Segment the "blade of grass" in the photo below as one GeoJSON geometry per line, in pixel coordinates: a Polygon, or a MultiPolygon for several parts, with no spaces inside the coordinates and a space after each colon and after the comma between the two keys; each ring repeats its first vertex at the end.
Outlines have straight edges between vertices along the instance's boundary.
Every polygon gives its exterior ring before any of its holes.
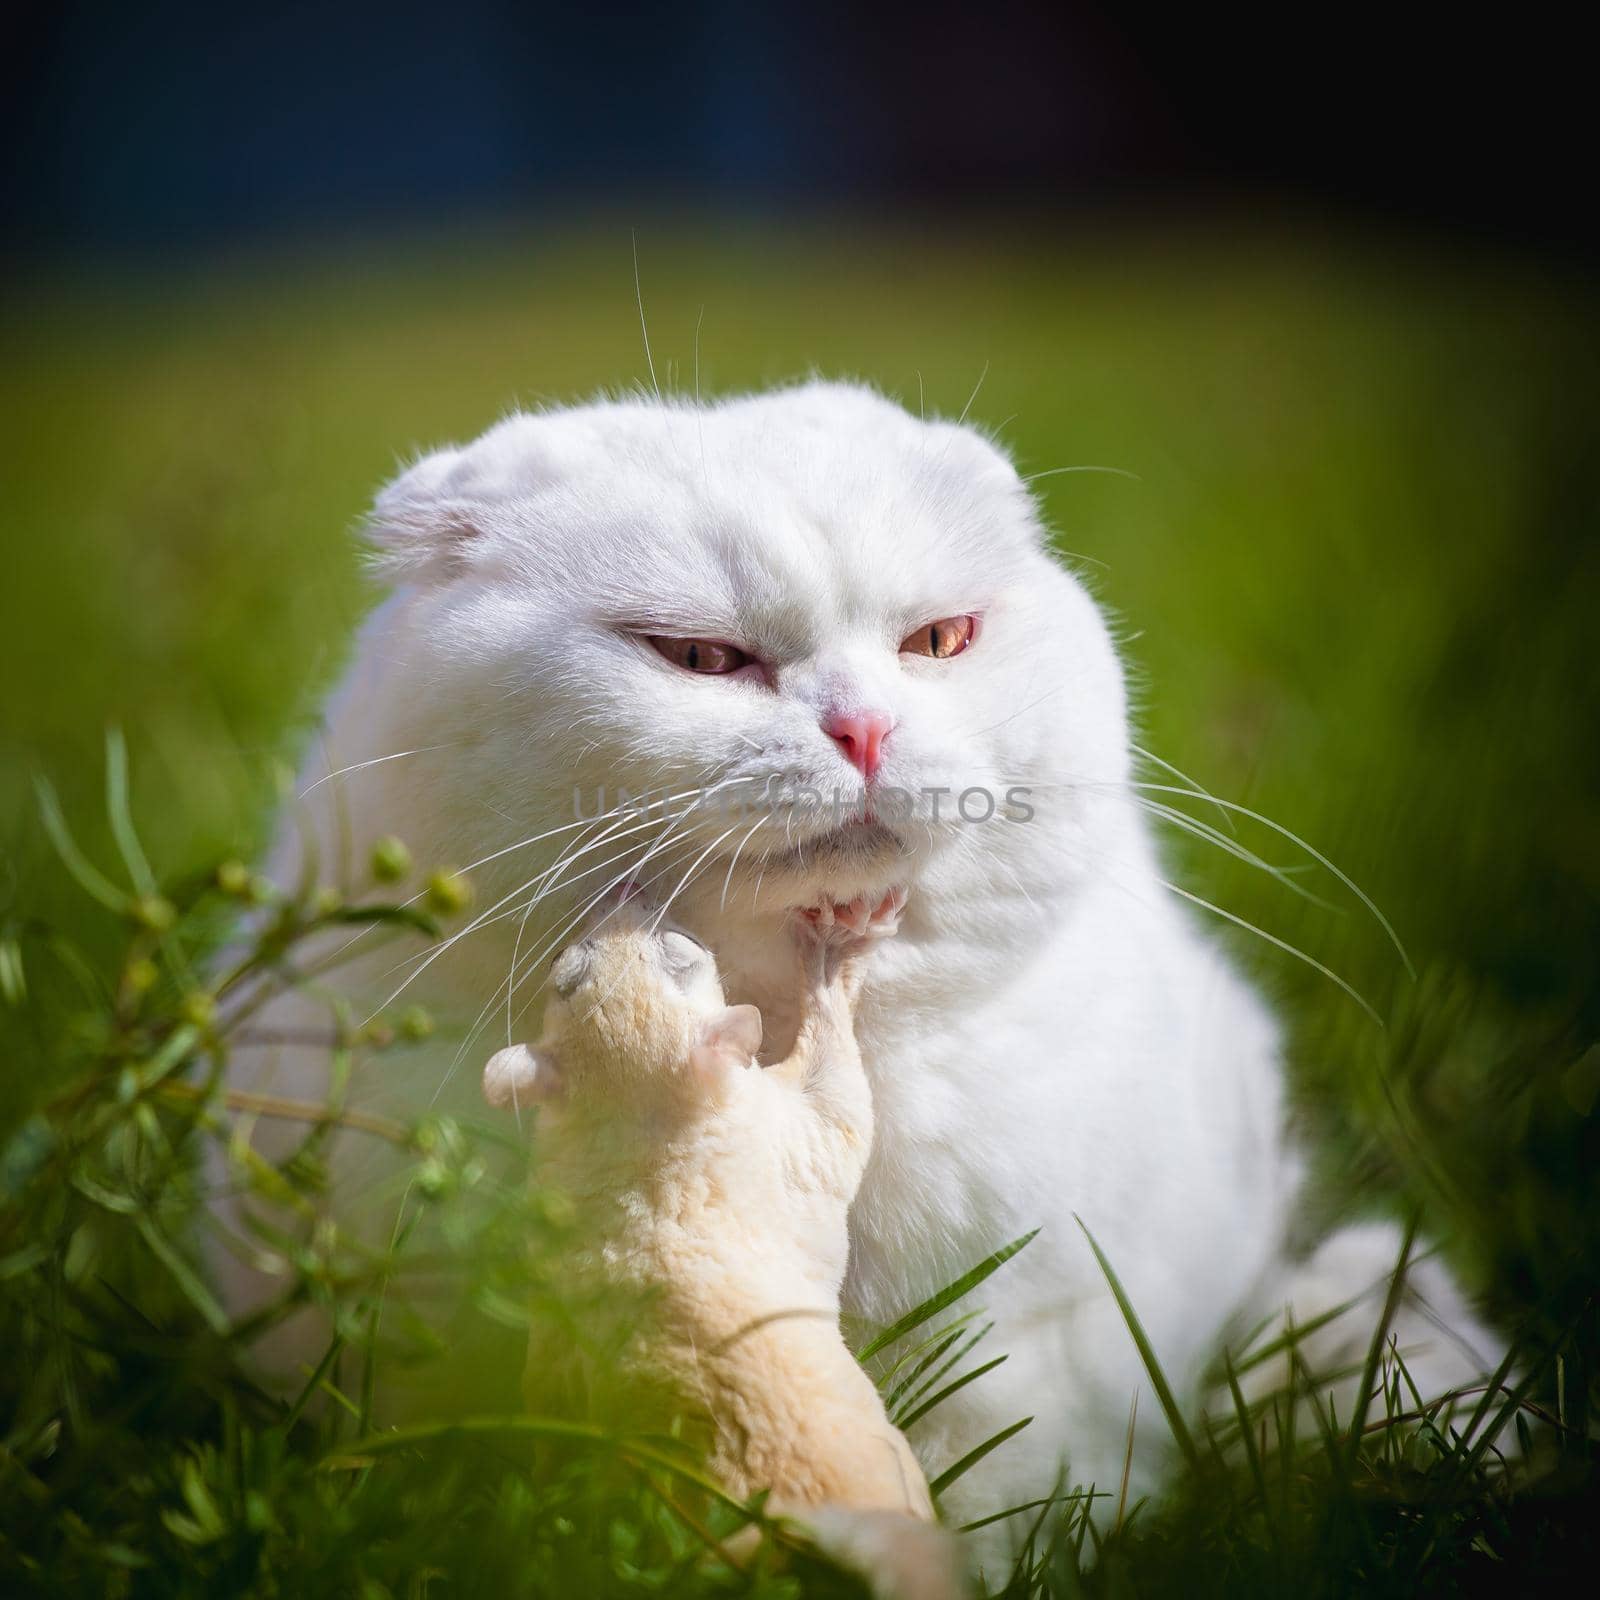
{"type": "Polygon", "coordinates": [[[120,915],[127,914],[131,906],[130,897],[115,885],[84,856],[72,836],[53,786],[44,777],[35,777],[35,787],[43,825],[64,867],[84,891],[108,909],[120,915]]]}
{"type": "Polygon", "coordinates": [[[929,1484],[930,1493],[936,1498],[996,1449],[1030,1424],[1034,1418],[1030,1416],[1017,1421],[996,1433],[955,1462],[929,1484]]]}
{"type": "Polygon", "coordinates": [[[959,1299],[990,1276],[1035,1238],[1040,1231],[1036,1228],[987,1257],[959,1278],[914,1308],[882,1331],[856,1352],[857,1360],[863,1362],[895,1342],[959,1299]]]}
{"type": "Polygon", "coordinates": [[[956,1379],[920,1405],[908,1415],[895,1418],[895,1425],[905,1431],[954,1394],[1004,1363],[1008,1358],[1002,1355],[956,1379]]]}
{"type": "Polygon", "coordinates": [[[309,1375],[307,1381],[279,1424],[282,1431],[287,1435],[303,1412],[311,1397],[320,1386],[340,1354],[345,1342],[342,1334],[335,1334],[321,1359],[309,1375]]]}
{"type": "Polygon", "coordinates": [[[916,1346],[908,1356],[902,1358],[878,1383],[881,1394],[883,1386],[907,1360],[920,1357],[912,1369],[885,1398],[886,1408],[892,1410],[918,1383],[928,1368],[940,1360],[957,1341],[960,1331],[959,1327],[952,1329],[942,1329],[929,1339],[916,1346]]]}
{"type": "Polygon", "coordinates": [[[1024,1513],[1058,1504],[1066,1504],[1081,1500],[1108,1497],[1090,1490],[1075,1490],[1065,1495],[1054,1495],[1025,1502],[961,1525],[955,1531],[965,1534],[1024,1513]]]}
{"type": "Polygon", "coordinates": [[[1236,1368],[1238,1374],[1247,1374],[1261,1364],[1353,1309],[1363,1296],[1357,1296],[1316,1316],[1276,1337],[1258,1350],[1250,1351],[1247,1343],[1236,1368]]]}
{"type": "Polygon", "coordinates": [[[981,1308],[974,1308],[941,1327],[926,1339],[912,1346],[895,1360],[876,1381],[880,1388],[911,1362],[917,1365],[896,1387],[885,1403],[892,1406],[918,1382],[924,1372],[946,1352],[959,1336],[961,1330],[983,1313],[981,1308]]]}
{"type": "Polygon", "coordinates": [[[1228,1385],[1238,1419],[1248,1467],[1260,1501],[1270,1543],[1275,1551],[1278,1547],[1278,1527],[1268,1495],[1264,1466],[1256,1438],[1250,1411],[1230,1359],[1225,1356],[1225,1371],[1228,1385]]]}
{"type": "Polygon", "coordinates": [[[995,1326],[990,1322],[985,1324],[965,1341],[960,1343],[952,1354],[912,1388],[901,1403],[899,1409],[903,1410],[916,1405],[922,1398],[975,1349],[977,1345],[995,1326]]]}
{"type": "Polygon", "coordinates": [[[113,838],[132,882],[140,895],[154,897],[158,891],[158,885],[138,837],[132,818],[129,796],[127,745],[120,729],[110,728],[105,737],[106,807],[113,838]]]}
{"type": "Polygon", "coordinates": [[[1369,1344],[1350,1418],[1345,1472],[1353,1476],[1361,1446],[1362,1433],[1378,1373],[1384,1346],[1405,1289],[1406,1274],[1420,1224],[1420,1217],[1414,1213],[1406,1228],[1399,1257],[1391,1279],[1381,1315],[1369,1344]]]}
{"type": "Polygon", "coordinates": [[[0,937],[0,999],[13,1008],[21,1008],[27,1000],[27,988],[26,975],[20,942],[13,936],[0,937]]]}
{"type": "Polygon", "coordinates": [[[1511,1418],[1519,1411],[1538,1379],[1540,1367],[1535,1363],[1509,1393],[1505,1402],[1471,1447],[1460,1459],[1457,1481],[1463,1483],[1476,1471],[1511,1418]]]}
{"type": "Polygon", "coordinates": [[[1496,1394],[1500,1392],[1515,1362],[1518,1352],[1518,1341],[1513,1340],[1491,1378],[1461,1435],[1463,1442],[1469,1442],[1489,1412],[1496,1394]]]}
{"type": "Polygon", "coordinates": [[[1131,1475],[1138,1406],[1138,1389],[1134,1388],[1126,1434],[1124,1463],[1120,1483],[1117,1507],[1113,1531],[1120,1532],[1123,1527],[1131,1475]]]}
{"type": "Polygon", "coordinates": [[[218,1336],[226,1336],[230,1326],[227,1314],[202,1281],[195,1270],[146,1215],[139,1215],[135,1220],[138,1231],[152,1252],[163,1264],[189,1302],[218,1336]]]}
{"type": "Polygon", "coordinates": [[[1191,1467],[1199,1467],[1199,1455],[1195,1443],[1146,1333],[1126,1293],[1108,1259],[1081,1218],[1074,1216],[1092,1249],[1116,1301],[1150,1379],[1179,1449],[1191,1467]]]}

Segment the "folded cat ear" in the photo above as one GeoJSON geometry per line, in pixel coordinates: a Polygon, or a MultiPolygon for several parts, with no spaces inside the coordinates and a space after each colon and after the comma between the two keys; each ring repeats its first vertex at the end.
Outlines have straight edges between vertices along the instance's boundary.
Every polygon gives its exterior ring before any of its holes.
{"type": "Polygon", "coordinates": [[[763,1032],[760,1010],[752,1005],[739,1005],[716,1011],[702,1023],[698,1042],[691,1048],[690,1065],[708,1086],[719,1082],[730,1072],[751,1066],[762,1040],[763,1032]]]}
{"type": "Polygon", "coordinates": [[[561,1074],[553,1055],[518,1044],[496,1052],[484,1066],[482,1084],[485,1098],[492,1107],[514,1109],[548,1102],[559,1097],[563,1086],[561,1074]]]}
{"type": "Polygon", "coordinates": [[[486,543],[476,507],[453,492],[451,475],[463,452],[447,448],[423,457],[379,493],[367,523],[367,535],[378,550],[379,564],[386,575],[408,582],[447,579],[469,567],[479,547],[486,543]]]}

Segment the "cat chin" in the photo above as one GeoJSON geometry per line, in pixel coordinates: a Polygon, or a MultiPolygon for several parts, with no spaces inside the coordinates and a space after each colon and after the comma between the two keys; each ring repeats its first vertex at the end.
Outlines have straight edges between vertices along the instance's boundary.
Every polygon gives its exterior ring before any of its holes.
{"type": "Polygon", "coordinates": [[[760,883],[759,904],[779,911],[830,900],[839,901],[886,892],[914,875],[918,861],[903,839],[882,823],[853,822],[742,865],[742,872],[760,883]]]}
{"type": "Polygon", "coordinates": [[[791,862],[800,864],[828,862],[838,860],[853,861],[892,856],[903,857],[908,853],[901,836],[885,823],[857,818],[803,840],[787,850],[770,854],[766,858],[769,866],[781,866],[791,862]]]}

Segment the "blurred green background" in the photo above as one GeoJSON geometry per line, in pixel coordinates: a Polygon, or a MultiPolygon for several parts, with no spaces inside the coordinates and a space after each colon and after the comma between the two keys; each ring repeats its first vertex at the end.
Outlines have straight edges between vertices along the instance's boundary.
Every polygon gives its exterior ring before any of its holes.
{"type": "MultiPolygon", "coordinates": [[[[1339,971],[1390,1020],[1381,1032],[1323,977],[1220,919],[1215,926],[1283,1004],[1295,1030],[1297,1086],[1357,1198],[1417,1192],[1504,1312],[1567,1317],[1595,1282],[1600,905],[1600,755],[1594,625],[1600,561],[1594,306],[1574,278],[1334,231],[1183,225],[725,224],[640,225],[639,276],[661,386],[715,394],[820,371],[862,376],[907,400],[996,429],[1025,473],[1089,464],[1137,475],[1057,474],[1038,483],[1050,523],[1116,621],[1136,686],[1141,743],[1218,794],[1268,815],[1338,861],[1386,911],[1420,969],[1413,985],[1372,919],[1329,878],[1303,880],[1339,906],[1317,907],[1209,845],[1171,834],[1178,882],[1339,971]]],[[[242,254],[227,269],[82,279],[14,296],[4,316],[5,551],[0,626],[0,923],[41,917],[98,958],[118,948],[120,931],[69,882],[42,840],[31,783],[47,774],[90,854],[111,869],[100,794],[105,729],[122,727],[132,748],[135,813],[159,872],[176,873],[261,847],[281,764],[294,758],[371,595],[352,532],[375,489],[413,448],[474,435],[507,410],[647,381],[628,225],[595,222],[350,252],[242,254]]],[[[8,1119],[47,1089],[56,1055],[44,1003],[8,1018],[0,1114],[8,1119]]],[[[1287,867],[1308,864],[1291,843],[1241,821],[1241,841],[1287,867]]]]}

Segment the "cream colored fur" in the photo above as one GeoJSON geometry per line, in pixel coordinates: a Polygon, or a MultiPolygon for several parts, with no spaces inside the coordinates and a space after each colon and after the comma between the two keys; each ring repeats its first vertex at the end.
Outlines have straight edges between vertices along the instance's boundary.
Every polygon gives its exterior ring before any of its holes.
{"type": "Polygon", "coordinates": [[[755,1007],[727,1007],[711,953],[635,901],[614,909],[558,957],[540,1045],[499,1051],[484,1070],[485,1095],[497,1106],[540,1104],[535,1144],[538,1181],[567,1195],[576,1213],[568,1293],[600,1321],[579,1331],[533,1333],[525,1385],[530,1405],[544,1411],[576,1408],[634,1429],[685,1422],[702,1436],[713,1472],[740,1498],[768,1490],[774,1514],[831,1511],[814,1525],[826,1544],[871,1566],[880,1593],[953,1593],[952,1554],[900,1524],[838,1517],[841,1509],[933,1518],[926,1477],[839,1332],[840,1294],[848,1253],[847,1212],[864,1172],[873,1137],[872,1099],[851,1023],[870,934],[891,930],[901,905],[894,894],[877,906],[796,921],[795,959],[802,1020],[790,1054],[765,1069],[754,1062],[762,1031],[755,1007]]]}

